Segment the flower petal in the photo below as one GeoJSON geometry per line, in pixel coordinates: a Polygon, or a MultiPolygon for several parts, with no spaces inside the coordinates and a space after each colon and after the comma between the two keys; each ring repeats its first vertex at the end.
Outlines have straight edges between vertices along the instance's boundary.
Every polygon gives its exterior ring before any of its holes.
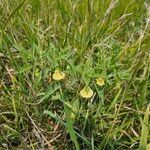
{"type": "Polygon", "coordinates": [[[105,84],[105,83],[104,79],[100,77],[101,78],[96,79],[96,84],[100,86],[106,85],[105,84]]]}
{"type": "Polygon", "coordinates": [[[92,97],[93,93],[92,89],[89,87],[85,87],[80,91],[80,95],[84,98],[88,98],[92,97]]]}
{"type": "Polygon", "coordinates": [[[64,79],[65,75],[62,71],[56,70],[55,71],[52,77],[53,77],[53,79],[58,81],[64,79]]]}

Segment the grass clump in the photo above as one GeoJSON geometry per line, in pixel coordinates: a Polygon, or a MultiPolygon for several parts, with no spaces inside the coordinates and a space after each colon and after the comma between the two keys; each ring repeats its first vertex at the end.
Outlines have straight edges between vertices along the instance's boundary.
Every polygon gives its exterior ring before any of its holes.
{"type": "Polygon", "coordinates": [[[104,150],[110,149],[114,150],[127,149],[133,149],[148,150],[150,142],[149,133],[150,73],[150,14],[149,12],[150,4],[148,0],[113,0],[84,0],[80,1],[76,0],[22,0],[24,1],[16,0],[12,1],[2,0],[0,4],[0,89],[0,149],[75,149],[104,150]]]}

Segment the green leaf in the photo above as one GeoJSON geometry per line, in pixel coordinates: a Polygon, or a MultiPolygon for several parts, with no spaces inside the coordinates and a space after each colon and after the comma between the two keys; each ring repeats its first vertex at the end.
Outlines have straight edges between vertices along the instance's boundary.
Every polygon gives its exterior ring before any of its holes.
{"type": "MultiPolygon", "coordinates": [[[[68,126],[67,123],[66,123],[58,116],[50,111],[46,110],[43,112],[43,113],[48,115],[53,118],[57,121],[61,123],[63,126],[67,127],[68,126]]],[[[85,138],[87,137],[82,136],[78,133],[75,131],[73,132],[84,141],[89,145],[91,145],[91,143],[85,138]]],[[[66,107],[67,107],[67,106],[66,105],[66,107]]],[[[68,107],[68,109],[69,109],[69,108],[68,107]]]]}
{"type": "Polygon", "coordinates": [[[45,99],[46,99],[56,91],[59,89],[59,86],[57,86],[53,88],[52,89],[52,85],[50,85],[50,86],[47,91],[46,91],[44,96],[40,99],[39,103],[43,102],[45,99]]]}
{"type": "Polygon", "coordinates": [[[59,117],[55,114],[54,114],[50,111],[46,110],[45,109],[44,114],[48,114],[49,116],[53,118],[57,121],[61,123],[62,125],[66,126],[66,123],[59,117]]]}

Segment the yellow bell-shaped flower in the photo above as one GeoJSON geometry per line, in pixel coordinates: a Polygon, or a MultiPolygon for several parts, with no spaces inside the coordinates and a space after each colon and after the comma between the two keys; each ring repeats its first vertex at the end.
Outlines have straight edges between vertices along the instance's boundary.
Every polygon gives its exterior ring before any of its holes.
{"type": "Polygon", "coordinates": [[[58,81],[61,80],[65,78],[65,75],[62,71],[56,70],[55,71],[52,77],[53,77],[53,79],[58,81]]]}
{"type": "Polygon", "coordinates": [[[96,84],[100,86],[106,85],[105,84],[105,83],[104,79],[100,77],[101,78],[96,79],[96,84]]]}
{"type": "Polygon", "coordinates": [[[93,94],[93,92],[91,88],[87,86],[86,86],[80,91],[80,95],[84,98],[91,98],[93,94]]]}

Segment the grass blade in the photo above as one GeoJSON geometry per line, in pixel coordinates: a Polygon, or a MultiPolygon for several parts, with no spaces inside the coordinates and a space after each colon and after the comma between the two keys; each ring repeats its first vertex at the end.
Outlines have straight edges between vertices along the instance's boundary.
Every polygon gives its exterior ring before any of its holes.
{"type": "Polygon", "coordinates": [[[80,149],[79,146],[77,138],[75,132],[73,128],[73,120],[72,120],[70,115],[71,113],[69,109],[66,105],[64,105],[64,109],[66,117],[66,120],[68,131],[70,135],[71,139],[74,143],[75,144],[76,150],[79,150],[80,149]]]}
{"type": "Polygon", "coordinates": [[[108,109],[108,110],[112,109],[115,105],[122,91],[122,87],[118,92],[111,104],[108,109]]]}
{"type": "Polygon", "coordinates": [[[149,122],[150,109],[150,105],[149,104],[145,112],[144,119],[142,123],[142,128],[140,141],[139,150],[146,150],[147,144],[147,140],[149,133],[149,126],[148,128],[149,122]]]}
{"type": "Polygon", "coordinates": [[[5,22],[3,27],[4,29],[7,25],[10,19],[15,15],[18,10],[19,12],[19,8],[20,10],[21,8],[25,2],[27,0],[23,0],[11,13],[7,20],[5,22]]]}

